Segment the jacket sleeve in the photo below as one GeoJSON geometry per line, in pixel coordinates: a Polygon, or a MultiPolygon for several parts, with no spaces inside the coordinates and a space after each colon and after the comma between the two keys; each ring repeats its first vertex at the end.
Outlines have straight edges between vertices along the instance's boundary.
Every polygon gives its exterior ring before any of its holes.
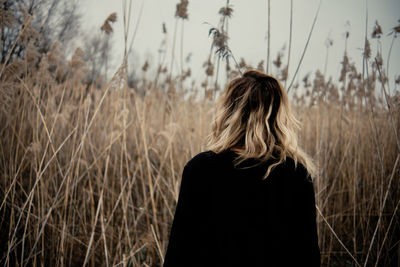
{"type": "Polygon", "coordinates": [[[292,237],[293,245],[292,249],[298,260],[299,266],[308,266],[312,267],[316,266],[320,266],[320,250],[318,244],[318,239],[316,219],[315,194],[312,180],[308,176],[307,171],[302,170],[300,179],[301,183],[295,191],[295,196],[294,211],[293,213],[294,217],[292,221],[293,225],[292,237]]]}
{"type": "Polygon", "coordinates": [[[178,200],[170,233],[169,241],[163,266],[165,267],[196,266],[204,266],[201,261],[205,260],[205,254],[207,237],[208,233],[205,225],[206,215],[204,205],[204,186],[199,175],[198,168],[194,169],[192,165],[188,163],[185,167],[183,172],[178,200]]]}

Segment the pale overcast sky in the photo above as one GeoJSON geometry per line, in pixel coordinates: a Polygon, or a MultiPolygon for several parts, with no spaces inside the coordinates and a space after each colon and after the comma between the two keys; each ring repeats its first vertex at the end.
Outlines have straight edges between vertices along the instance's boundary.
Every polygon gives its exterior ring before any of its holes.
{"type": "MultiPolygon", "coordinates": [[[[381,26],[384,33],[381,38],[383,59],[386,61],[392,37],[387,35],[393,27],[399,25],[400,13],[400,0],[322,0],[321,8],[311,40],[300,70],[298,78],[302,78],[307,72],[314,72],[318,69],[323,71],[326,51],[325,42],[328,37],[334,41],[330,51],[327,73],[337,80],[340,70],[340,65],[343,55],[346,31],[351,32],[348,41],[348,52],[350,59],[356,63],[359,70],[361,70],[362,56],[362,48],[364,43],[366,2],[368,5],[369,12],[368,25],[368,34],[370,38],[376,19],[381,26]]],[[[233,15],[229,22],[229,46],[237,59],[242,57],[256,68],[258,62],[266,59],[267,51],[267,0],[229,0],[234,9],[233,15]]],[[[132,17],[133,21],[132,28],[136,26],[141,7],[143,6],[143,12],[134,44],[134,49],[140,66],[145,60],[149,60],[153,65],[157,63],[158,53],[163,36],[161,23],[165,22],[168,30],[168,45],[171,49],[173,32],[175,21],[175,11],[178,0],[133,0],[132,17]]],[[[192,76],[199,84],[205,76],[202,66],[209,53],[211,38],[207,36],[211,24],[216,26],[219,21],[218,10],[226,4],[226,0],[189,0],[188,13],[190,18],[185,22],[184,31],[184,55],[192,53],[190,66],[192,70],[192,76]]],[[[117,12],[118,20],[114,27],[114,52],[117,59],[121,59],[123,52],[123,39],[122,0],[83,0],[84,28],[94,31],[98,30],[107,16],[113,12],[117,12]]],[[[318,4],[320,0],[294,0],[292,48],[289,75],[290,80],[300,59],[301,54],[306,42],[318,4]]],[[[271,0],[271,56],[273,60],[285,44],[287,56],[289,34],[290,0],[271,0]]],[[[394,44],[390,61],[389,76],[393,87],[394,76],[400,75],[400,41],[398,37],[394,44]]],[[[180,38],[180,27],[178,27],[176,56],[179,60],[180,38]]],[[[371,40],[372,56],[376,53],[377,44],[376,40],[371,40]]],[[[169,48],[167,60],[171,57],[169,48]]],[[[283,61],[286,65],[286,56],[283,61]]]]}

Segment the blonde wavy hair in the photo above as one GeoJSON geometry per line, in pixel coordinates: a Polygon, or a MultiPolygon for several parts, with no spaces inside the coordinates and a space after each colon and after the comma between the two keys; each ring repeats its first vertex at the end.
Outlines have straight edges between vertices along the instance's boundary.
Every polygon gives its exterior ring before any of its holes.
{"type": "Polygon", "coordinates": [[[236,166],[248,159],[257,159],[260,164],[273,158],[273,162],[268,168],[264,178],[267,178],[273,168],[284,161],[289,157],[293,159],[296,167],[299,161],[307,170],[312,177],[315,176],[316,168],[312,160],[298,145],[298,140],[296,131],[300,129],[299,122],[294,116],[291,111],[287,94],[278,80],[271,76],[256,70],[247,70],[241,77],[234,79],[228,83],[225,90],[219,98],[216,107],[216,116],[208,142],[208,149],[217,153],[219,153],[230,149],[239,155],[235,162],[236,166]]]}

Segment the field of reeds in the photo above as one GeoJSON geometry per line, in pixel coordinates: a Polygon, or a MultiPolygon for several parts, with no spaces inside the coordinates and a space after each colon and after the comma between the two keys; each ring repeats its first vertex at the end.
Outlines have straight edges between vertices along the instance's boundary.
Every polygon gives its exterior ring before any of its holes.
{"type": "MultiPolygon", "coordinates": [[[[60,56],[61,43],[55,42],[46,54],[39,54],[35,46],[22,38],[17,42],[27,42],[25,56],[21,59],[10,58],[1,64],[0,83],[0,225],[0,264],[4,266],[161,266],[168,242],[169,233],[178,196],[182,169],[186,162],[200,151],[204,151],[213,116],[214,100],[223,86],[217,84],[218,66],[226,63],[224,59],[231,58],[231,65],[227,77],[233,77],[247,67],[243,59],[235,66],[226,42],[225,20],[231,11],[228,5],[219,12],[224,18],[220,27],[210,30],[216,49],[221,57],[210,57],[205,64],[207,78],[200,87],[186,85],[187,74],[174,75],[168,70],[169,62],[155,66],[156,76],[145,76],[148,66],[144,66],[132,86],[128,77],[128,62],[124,61],[109,81],[87,82],[89,64],[84,52],[78,47],[69,60],[60,56]]],[[[349,61],[344,50],[341,79],[334,81],[328,79],[319,71],[315,71],[315,77],[305,76],[300,84],[294,84],[289,93],[293,108],[302,125],[300,133],[301,145],[312,155],[319,168],[319,175],[313,179],[316,193],[318,233],[323,266],[400,266],[400,126],[400,96],[398,88],[390,88],[385,72],[388,67],[379,54],[370,55],[367,35],[364,50],[364,68],[360,71],[349,61]]],[[[273,73],[289,86],[287,71],[276,59],[274,63],[281,72],[273,73]]],[[[178,6],[177,20],[184,17],[185,6],[178,6]]],[[[21,32],[29,30],[29,19],[21,32]]]]}

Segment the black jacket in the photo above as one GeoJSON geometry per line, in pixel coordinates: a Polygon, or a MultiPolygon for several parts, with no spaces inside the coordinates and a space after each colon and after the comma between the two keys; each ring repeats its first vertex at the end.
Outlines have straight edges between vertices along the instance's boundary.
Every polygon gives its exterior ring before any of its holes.
{"type": "Polygon", "coordinates": [[[163,267],[228,267],[238,266],[242,267],[275,266],[320,266],[320,259],[316,223],[315,199],[313,185],[304,166],[298,163],[296,169],[293,160],[289,158],[283,163],[275,167],[266,180],[261,180],[270,162],[254,167],[255,162],[247,161],[242,167],[254,166],[250,168],[235,168],[233,161],[236,156],[234,152],[228,151],[218,154],[209,151],[200,153],[188,162],[184,168],[178,201],[173,222],[170,233],[170,237],[163,267]]]}

